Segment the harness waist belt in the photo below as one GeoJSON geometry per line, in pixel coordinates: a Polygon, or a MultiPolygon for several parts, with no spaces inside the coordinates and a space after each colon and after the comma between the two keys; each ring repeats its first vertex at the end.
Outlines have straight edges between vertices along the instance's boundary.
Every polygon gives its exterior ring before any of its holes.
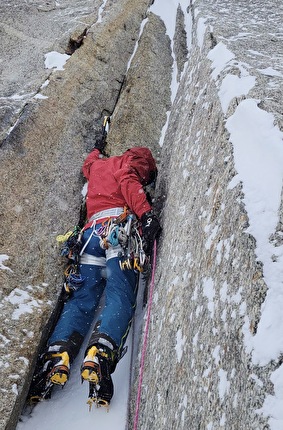
{"type": "Polygon", "coordinates": [[[80,263],[83,264],[87,264],[99,266],[106,266],[106,261],[105,257],[97,257],[90,254],[84,253],[83,253],[80,259],[80,263]]]}
{"type": "Polygon", "coordinates": [[[104,218],[111,217],[119,216],[120,214],[124,212],[124,208],[118,207],[114,208],[108,209],[95,213],[94,215],[92,215],[88,222],[93,221],[104,218]]]}

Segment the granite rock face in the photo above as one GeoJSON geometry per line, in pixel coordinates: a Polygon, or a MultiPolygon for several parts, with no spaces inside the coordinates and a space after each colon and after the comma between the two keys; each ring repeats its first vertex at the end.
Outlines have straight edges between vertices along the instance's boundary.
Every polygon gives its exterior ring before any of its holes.
{"type": "MultiPolygon", "coordinates": [[[[47,336],[53,308],[62,285],[62,267],[55,238],[77,223],[83,181],[80,169],[85,156],[91,149],[105,113],[113,116],[108,146],[109,154],[119,154],[131,146],[149,146],[160,163],[155,205],[162,219],[163,232],[159,242],[156,282],[139,420],[139,429],[268,429],[267,419],[255,411],[262,406],[267,395],[274,393],[269,375],[281,364],[279,359],[261,367],[254,364],[244,342],[244,328],[252,337],[256,332],[267,290],[262,265],[255,255],[255,238],[246,232],[249,220],[244,204],[241,182],[232,186],[236,171],[226,121],[246,95],[240,95],[231,101],[224,113],[219,96],[219,85],[228,73],[239,76],[244,71],[257,79],[248,96],[260,101],[260,108],[274,115],[278,127],[282,130],[282,77],[261,72],[271,67],[282,72],[282,36],[277,30],[280,26],[280,2],[237,2],[200,0],[188,2],[187,11],[178,10],[175,35],[172,44],[161,19],[150,11],[151,0],[137,0],[101,1],[44,1],[10,2],[6,0],[1,3],[1,31],[5,39],[2,61],[1,108],[1,253],[9,257],[0,273],[1,287],[1,336],[0,389],[5,396],[0,408],[0,428],[9,430],[15,428],[27,391],[39,345],[47,336]],[[212,76],[211,52],[221,42],[234,54],[234,62],[217,76],[212,76]],[[53,51],[69,55],[63,71],[44,68],[44,55],[53,51]],[[171,87],[172,65],[177,69],[178,92],[171,106],[171,87]],[[159,145],[162,129],[167,124],[163,145],[159,145]],[[265,19],[272,16],[273,31],[265,19]],[[190,21],[190,33],[184,24],[190,21]]],[[[129,425],[132,429],[137,384],[133,388],[129,425]]],[[[272,238],[280,242],[282,222],[272,238]]]]}
{"type": "MultiPolygon", "coordinates": [[[[244,206],[242,185],[233,181],[237,173],[233,160],[233,150],[225,124],[227,119],[246,96],[242,94],[232,100],[224,113],[219,96],[220,85],[228,74],[254,76],[256,83],[249,93],[249,97],[257,99],[260,108],[273,113],[276,125],[282,131],[282,36],[278,11],[283,9],[278,1],[272,4],[272,32],[265,18],[269,13],[270,4],[258,1],[248,5],[244,2],[191,2],[189,10],[192,31],[190,35],[192,46],[189,56],[189,64],[183,77],[173,106],[163,147],[157,201],[162,213],[163,233],[159,245],[158,260],[151,323],[144,374],[140,416],[140,429],[270,429],[265,416],[255,412],[261,408],[266,398],[274,393],[270,378],[273,371],[281,366],[280,356],[265,366],[255,364],[245,342],[245,336],[255,336],[261,314],[261,307],[267,294],[262,265],[256,255],[256,241],[247,231],[249,219],[244,206]],[[234,54],[233,61],[224,68],[213,65],[210,59],[212,50],[221,44],[234,54]]],[[[278,225],[277,231],[279,239],[281,229],[278,225]]]]}
{"type": "MultiPolygon", "coordinates": [[[[112,2],[103,9],[103,26],[100,20],[99,4],[93,9],[86,1],[83,9],[87,16],[81,17],[86,26],[79,25],[79,31],[74,20],[70,38],[66,38],[65,51],[71,48],[84,32],[83,27],[88,28],[81,40],[82,44],[72,54],[62,70],[48,71],[37,63],[38,73],[34,72],[33,62],[31,61],[31,82],[20,81],[17,71],[5,79],[3,93],[17,90],[14,81],[26,91],[35,92],[21,104],[19,112],[17,103],[11,102],[12,115],[8,118],[9,126],[3,122],[3,138],[1,146],[1,175],[2,179],[1,202],[2,253],[10,258],[4,262],[6,269],[1,270],[1,332],[3,336],[1,360],[1,390],[6,394],[1,406],[1,428],[13,428],[23,403],[40,341],[46,337],[48,330],[46,326],[62,285],[62,264],[55,238],[77,224],[83,183],[81,172],[82,162],[91,148],[100,129],[104,115],[113,113],[122,90],[128,93],[128,86],[124,84],[128,64],[138,39],[141,24],[146,18],[149,1],[134,1],[112,2]]],[[[169,83],[171,76],[170,68],[171,60],[170,45],[163,22],[152,16],[148,21],[148,38],[154,37],[154,33],[160,34],[169,66],[164,72],[164,81],[160,84],[155,81],[156,95],[162,94],[162,101],[156,108],[157,123],[152,133],[153,145],[158,148],[159,130],[163,123],[170,101],[169,83]]],[[[63,56],[61,27],[52,33],[54,21],[62,19],[62,10],[55,7],[44,11],[52,43],[42,44],[34,54],[38,63],[45,52],[60,52],[63,56]]],[[[134,144],[139,144],[137,137],[134,142],[129,136],[123,143],[108,146],[113,154],[121,152],[134,144]]],[[[21,22],[30,14],[39,19],[44,10],[35,9],[34,5],[20,10],[19,15],[21,22]]],[[[147,71],[147,79],[157,81],[154,73],[155,62],[147,57],[147,64],[144,69],[152,67],[153,71],[147,71]]],[[[18,58],[19,68],[26,65],[28,53],[24,52],[23,57],[18,58]]],[[[142,88],[134,89],[137,95],[142,91],[141,100],[144,96],[145,82],[142,88]]],[[[4,26],[8,38],[12,29],[4,26]]],[[[153,106],[152,94],[147,97],[148,102],[153,106]]],[[[66,12],[71,10],[66,1],[66,12]]],[[[5,110],[7,98],[2,102],[5,110]]]]}

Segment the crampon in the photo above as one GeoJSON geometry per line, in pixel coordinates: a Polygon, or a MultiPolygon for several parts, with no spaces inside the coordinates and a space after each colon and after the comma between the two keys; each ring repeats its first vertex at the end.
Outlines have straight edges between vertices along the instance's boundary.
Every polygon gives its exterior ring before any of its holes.
{"type": "Polygon", "coordinates": [[[109,411],[110,401],[108,401],[102,398],[99,394],[99,386],[92,382],[89,382],[89,395],[87,403],[89,406],[89,411],[91,411],[93,405],[95,405],[97,408],[102,407],[106,408],[107,412],[109,411]]]}
{"type": "Polygon", "coordinates": [[[42,358],[40,359],[32,379],[29,391],[27,398],[27,404],[31,406],[31,407],[35,405],[39,402],[46,399],[50,399],[52,391],[54,386],[60,386],[63,388],[68,379],[69,373],[69,357],[67,352],[60,353],[44,354],[43,359],[46,363],[42,363],[42,358]]]}
{"type": "Polygon", "coordinates": [[[94,345],[88,349],[87,353],[82,366],[81,371],[82,382],[87,381],[89,384],[89,395],[87,403],[89,406],[90,411],[94,403],[97,407],[105,407],[109,410],[109,405],[113,395],[113,384],[111,376],[111,358],[110,360],[111,351],[105,347],[99,347],[99,345],[94,345]]]}
{"type": "Polygon", "coordinates": [[[27,404],[31,406],[35,405],[43,400],[48,399],[50,399],[52,390],[54,385],[53,383],[49,381],[50,382],[46,383],[44,387],[39,387],[37,390],[37,387],[32,387],[34,388],[29,394],[27,400],[27,404]]]}

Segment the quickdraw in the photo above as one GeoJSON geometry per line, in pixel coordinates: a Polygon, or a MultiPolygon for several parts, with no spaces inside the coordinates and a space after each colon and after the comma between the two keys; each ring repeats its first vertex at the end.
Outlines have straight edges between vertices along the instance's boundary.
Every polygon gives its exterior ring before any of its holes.
{"type": "Polygon", "coordinates": [[[66,268],[64,272],[64,279],[63,288],[68,295],[80,288],[84,280],[80,273],[78,268],[80,252],[82,247],[81,238],[82,234],[82,230],[79,226],[75,226],[73,230],[68,232],[64,235],[60,235],[56,237],[57,242],[62,244],[60,255],[67,257],[69,263],[66,268]]]}
{"type": "Polygon", "coordinates": [[[143,272],[145,269],[146,263],[148,263],[146,255],[143,249],[143,243],[141,237],[139,233],[138,224],[136,220],[132,221],[130,230],[128,234],[128,241],[126,245],[123,249],[124,253],[122,260],[120,262],[120,266],[122,270],[133,269],[139,272],[143,272]]]}
{"type": "Polygon", "coordinates": [[[82,246],[81,243],[82,230],[79,226],[75,226],[73,230],[68,232],[64,235],[58,235],[56,238],[57,242],[62,244],[60,255],[62,256],[66,256],[68,259],[74,261],[76,265],[78,262],[80,251],[82,246]]]}
{"type": "Polygon", "coordinates": [[[71,264],[69,265],[68,265],[64,273],[65,279],[64,283],[64,287],[65,291],[69,294],[73,291],[75,291],[79,289],[82,285],[86,277],[82,277],[80,273],[79,274],[78,266],[76,265],[71,264]]]}

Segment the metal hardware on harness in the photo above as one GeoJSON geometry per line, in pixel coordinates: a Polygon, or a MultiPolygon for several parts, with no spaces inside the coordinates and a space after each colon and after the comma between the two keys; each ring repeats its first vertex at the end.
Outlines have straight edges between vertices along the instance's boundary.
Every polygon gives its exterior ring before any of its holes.
{"type": "Polygon", "coordinates": [[[130,258],[128,258],[124,260],[119,262],[121,270],[132,269],[132,266],[130,258]]]}
{"type": "MultiPolygon", "coordinates": [[[[120,245],[122,249],[120,255],[122,257],[120,262],[119,262],[121,270],[134,269],[135,271],[142,272],[146,263],[146,258],[141,237],[139,233],[139,223],[134,214],[130,213],[126,206],[123,212],[119,214],[117,218],[110,217],[102,223],[98,230],[95,230],[95,220],[93,227],[94,234],[100,237],[100,245],[102,249],[109,249],[109,247],[116,247],[120,245]]],[[[116,209],[121,210],[121,208],[113,208],[116,209]]]]}
{"type": "Polygon", "coordinates": [[[127,246],[124,247],[124,254],[122,259],[120,262],[120,266],[121,270],[132,269],[139,272],[143,272],[147,262],[147,258],[143,248],[142,240],[137,227],[136,223],[132,223],[131,227],[130,236],[129,235],[127,246]]]}
{"type": "Polygon", "coordinates": [[[142,272],[143,269],[141,265],[140,264],[140,259],[137,257],[134,258],[134,262],[133,266],[134,270],[139,270],[137,271],[142,272]]]}
{"type": "Polygon", "coordinates": [[[65,277],[64,288],[67,293],[70,293],[79,289],[82,285],[86,277],[82,277],[80,273],[78,272],[78,268],[76,265],[70,264],[66,269],[64,273],[65,277]]]}

